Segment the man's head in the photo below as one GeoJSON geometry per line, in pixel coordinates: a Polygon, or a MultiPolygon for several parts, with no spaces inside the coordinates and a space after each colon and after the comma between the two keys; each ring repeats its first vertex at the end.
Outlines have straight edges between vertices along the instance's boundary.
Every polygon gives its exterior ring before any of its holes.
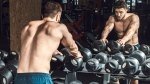
{"type": "Polygon", "coordinates": [[[128,8],[125,2],[123,1],[117,1],[114,5],[113,9],[117,20],[122,20],[125,16],[128,10],[128,8]]]}
{"type": "Polygon", "coordinates": [[[62,8],[60,4],[56,2],[47,2],[44,6],[43,15],[44,17],[48,17],[52,18],[52,19],[56,17],[56,19],[60,21],[61,14],[62,12],[62,8]]]}

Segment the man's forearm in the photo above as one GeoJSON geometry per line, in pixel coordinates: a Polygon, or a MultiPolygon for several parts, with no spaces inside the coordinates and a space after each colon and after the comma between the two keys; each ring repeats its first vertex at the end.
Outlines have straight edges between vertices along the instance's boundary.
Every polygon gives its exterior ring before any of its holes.
{"type": "Polygon", "coordinates": [[[68,46],[72,55],[75,57],[81,57],[82,56],[80,52],[79,51],[78,47],[75,42],[76,41],[72,41],[70,44],[70,46],[68,46]]]}
{"type": "Polygon", "coordinates": [[[102,39],[106,39],[110,31],[105,29],[102,33],[101,38],[102,39]]]}
{"type": "Polygon", "coordinates": [[[135,32],[136,31],[130,30],[129,31],[128,30],[122,39],[125,43],[126,42],[131,39],[135,32]]]}

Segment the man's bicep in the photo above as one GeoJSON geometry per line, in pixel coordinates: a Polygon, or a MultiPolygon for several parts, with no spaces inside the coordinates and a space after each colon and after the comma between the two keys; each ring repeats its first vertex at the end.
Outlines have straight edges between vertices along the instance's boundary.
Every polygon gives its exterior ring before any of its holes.
{"type": "Polygon", "coordinates": [[[139,27],[139,17],[136,15],[132,17],[132,20],[130,24],[129,29],[134,30],[132,31],[136,31],[139,27]]]}
{"type": "Polygon", "coordinates": [[[130,25],[131,27],[132,29],[132,27],[136,29],[140,28],[139,27],[139,23],[140,25],[139,21],[139,17],[137,15],[132,17],[132,21],[130,25]]]}
{"type": "Polygon", "coordinates": [[[62,44],[66,47],[70,46],[69,45],[73,40],[72,35],[68,33],[65,33],[63,36],[63,37],[61,41],[62,44]]]}
{"type": "Polygon", "coordinates": [[[72,42],[73,40],[72,35],[71,34],[68,30],[66,26],[64,25],[62,29],[62,31],[63,37],[61,42],[64,46],[68,46],[71,40],[72,42]]]}
{"type": "Polygon", "coordinates": [[[107,22],[106,23],[105,28],[109,30],[110,32],[114,27],[114,17],[110,16],[107,22]]]}

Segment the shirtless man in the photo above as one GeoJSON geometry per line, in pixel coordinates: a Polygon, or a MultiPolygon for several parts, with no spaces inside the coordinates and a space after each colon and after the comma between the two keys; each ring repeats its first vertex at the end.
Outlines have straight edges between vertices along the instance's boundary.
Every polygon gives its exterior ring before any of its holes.
{"type": "Polygon", "coordinates": [[[78,48],[73,39],[72,36],[65,25],[59,23],[61,16],[62,10],[61,5],[55,2],[47,2],[44,7],[44,12],[43,16],[44,16],[43,20],[31,21],[23,30],[21,34],[21,51],[19,59],[19,63],[17,71],[17,75],[14,82],[16,84],[53,84],[51,77],[49,73],[50,69],[50,63],[52,56],[57,49],[60,43],[61,43],[70,50],[71,54],[76,58],[78,58],[82,57],[80,51],[79,53],[78,48]]]}
{"type": "MultiPolygon", "coordinates": [[[[137,46],[139,45],[138,36],[139,23],[139,19],[138,15],[131,13],[127,13],[128,9],[126,3],[123,1],[117,1],[114,6],[113,9],[114,7],[113,11],[114,9],[114,15],[111,15],[106,23],[106,26],[105,26],[103,31],[102,32],[101,39],[99,39],[105,42],[108,42],[107,38],[110,32],[114,29],[117,34],[118,38],[117,42],[121,44],[121,45],[128,44],[134,45],[137,46]]],[[[131,80],[132,84],[138,84],[138,83],[137,79],[136,81],[132,80],[132,82],[131,80]]]]}

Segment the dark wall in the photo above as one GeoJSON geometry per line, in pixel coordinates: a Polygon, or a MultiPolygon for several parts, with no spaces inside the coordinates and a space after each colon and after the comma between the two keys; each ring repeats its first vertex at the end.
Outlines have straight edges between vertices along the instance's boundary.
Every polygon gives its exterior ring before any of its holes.
{"type": "Polygon", "coordinates": [[[29,21],[34,20],[40,19],[41,15],[41,0],[9,0],[9,5],[10,9],[9,7],[10,12],[9,10],[10,14],[10,44],[11,50],[19,51],[20,49],[20,36],[22,28],[26,25],[29,21]]]}

